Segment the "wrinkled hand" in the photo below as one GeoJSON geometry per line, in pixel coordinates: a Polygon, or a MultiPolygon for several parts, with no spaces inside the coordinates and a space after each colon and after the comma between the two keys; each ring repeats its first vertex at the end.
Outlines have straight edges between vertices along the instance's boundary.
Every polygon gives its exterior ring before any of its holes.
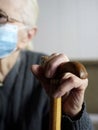
{"type": "Polygon", "coordinates": [[[56,54],[56,53],[49,56],[47,64],[44,67],[40,65],[32,65],[32,71],[33,73],[41,83],[49,96],[52,96],[56,98],[61,97],[62,97],[62,104],[63,112],[71,116],[72,117],[77,115],[81,110],[84,99],[84,94],[88,84],[88,79],[81,79],[76,76],[75,75],[71,73],[67,73],[60,79],[59,80],[59,84],[57,85],[51,84],[50,79],[53,79],[55,73],[59,65],[64,62],[68,62],[69,61],[68,57],[63,54],[56,54]],[[51,94],[51,92],[52,88],[54,91],[53,90],[51,94]]]}

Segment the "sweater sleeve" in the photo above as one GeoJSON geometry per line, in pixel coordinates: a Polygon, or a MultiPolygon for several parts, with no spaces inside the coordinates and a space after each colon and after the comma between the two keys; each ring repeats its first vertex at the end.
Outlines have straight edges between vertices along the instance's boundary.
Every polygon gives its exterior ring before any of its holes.
{"type": "Polygon", "coordinates": [[[89,115],[86,111],[86,107],[84,103],[81,111],[78,116],[72,119],[72,118],[67,115],[62,115],[62,125],[61,128],[62,126],[61,130],[93,130],[93,125],[89,117],[89,115]]]}

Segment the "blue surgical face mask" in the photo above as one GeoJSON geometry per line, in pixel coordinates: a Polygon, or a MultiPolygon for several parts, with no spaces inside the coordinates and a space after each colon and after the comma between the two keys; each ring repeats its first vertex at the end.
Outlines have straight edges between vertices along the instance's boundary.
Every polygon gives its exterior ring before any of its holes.
{"type": "Polygon", "coordinates": [[[17,49],[18,37],[18,29],[17,25],[10,24],[6,24],[4,25],[0,25],[0,59],[1,59],[8,56],[12,53],[17,49]]]}

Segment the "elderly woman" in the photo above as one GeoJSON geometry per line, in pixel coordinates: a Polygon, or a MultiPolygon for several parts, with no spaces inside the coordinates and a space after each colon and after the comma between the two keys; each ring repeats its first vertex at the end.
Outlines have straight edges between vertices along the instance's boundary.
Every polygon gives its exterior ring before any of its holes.
{"type": "MultiPolygon", "coordinates": [[[[36,22],[38,13],[38,6],[36,0],[16,0],[18,1],[10,0],[0,0],[0,87],[0,130],[45,130],[49,128],[48,126],[49,122],[48,120],[49,106],[49,98],[44,90],[48,90],[51,86],[47,79],[52,77],[56,70],[59,65],[63,62],[70,61],[64,54],[53,54],[49,57],[49,61],[44,69],[39,65],[40,61],[40,57],[44,54],[33,52],[26,49],[29,47],[31,42],[35,35],[37,30],[36,26],[36,22]],[[32,67],[32,73],[31,70],[31,65],[32,67]],[[42,73],[45,72],[45,75],[42,73]]],[[[91,130],[92,126],[87,113],[86,113],[84,101],[84,94],[88,83],[88,79],[82,80],[73,74],[69,73],[63,77],[64,83],[63,81],[53,95],[55,97],[67,97],[63,99],[62,106],[63,110],[62,115],[62,130],[91,130]]]]}

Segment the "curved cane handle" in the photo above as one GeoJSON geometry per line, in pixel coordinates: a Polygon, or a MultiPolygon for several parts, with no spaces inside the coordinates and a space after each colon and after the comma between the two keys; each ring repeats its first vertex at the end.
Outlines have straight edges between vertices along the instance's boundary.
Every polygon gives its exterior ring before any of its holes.
{"type": "Polygon", "coordinates": [[[62,77],[65,73],[69,72],[73,74],[82,79],[86,79],[88,76],[88,74],[84,66],[84,65],[79,62],[73,61],[68,61],[70,62],[63,63],[58,66],[60,67],[58,67],[56,72],[54,76],[55,77],[59,78],[61,76],[62,77]]]}

